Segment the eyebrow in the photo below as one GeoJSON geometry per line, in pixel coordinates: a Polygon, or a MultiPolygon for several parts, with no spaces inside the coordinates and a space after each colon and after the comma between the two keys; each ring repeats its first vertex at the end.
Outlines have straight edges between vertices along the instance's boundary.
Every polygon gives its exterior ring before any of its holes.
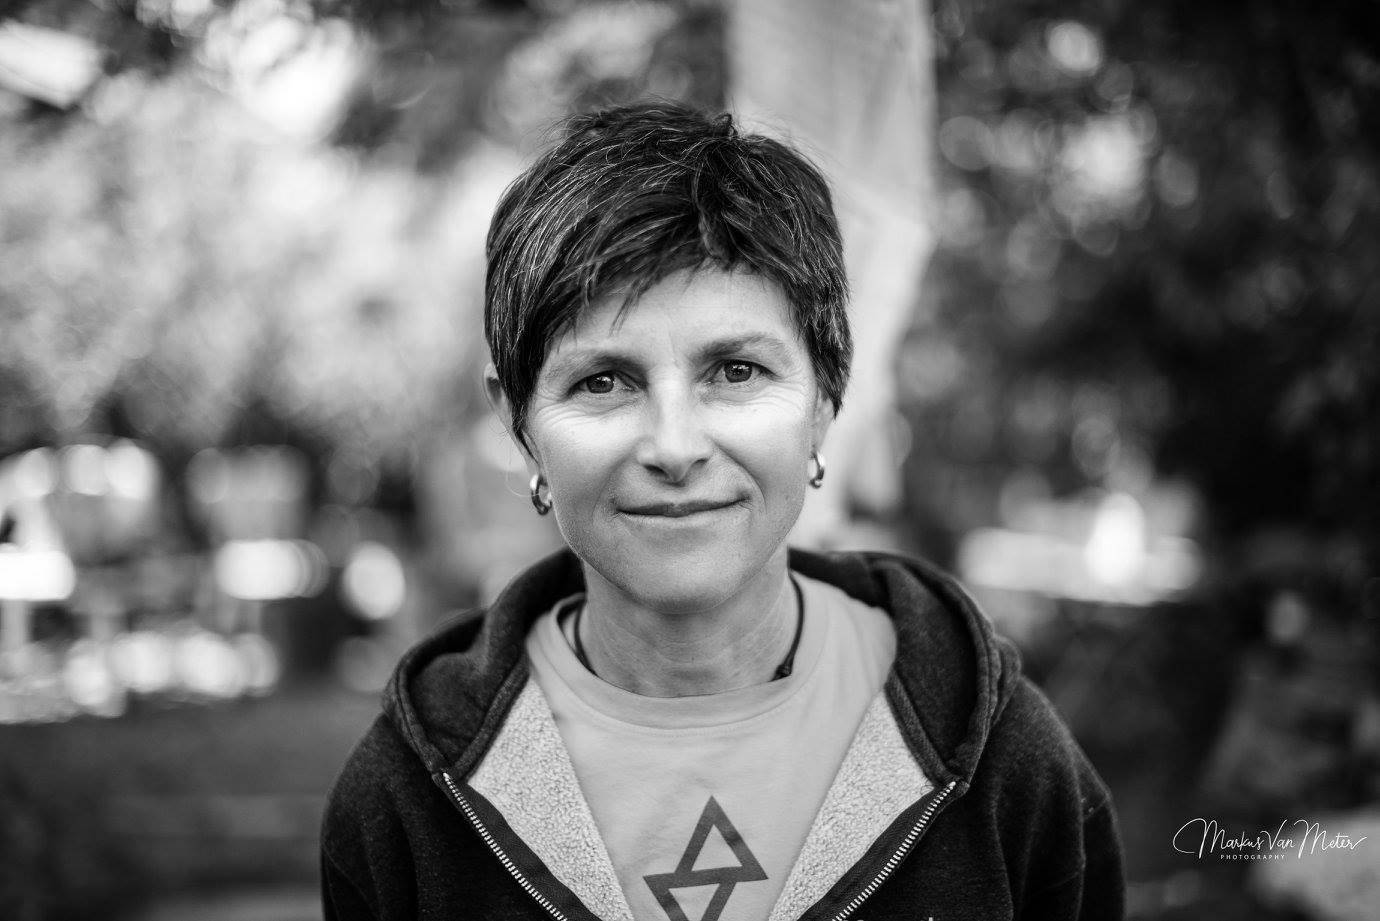
{"type": "MultiPolygon", "coordinates": [[[[707,343],[697,351],[695,358],[701,364],[714,360],[731,358],[747,353],[765,354],[767,358],[785,362],[789,356],[789,350],[779,338],[766,334],[752,333],[718,339],[707,343]]],[[[605,366],[624,367],[641,365],[638,356],[634,351],[612,348],[594,347],[586,349],[577,348],[558,357],[550,366],[551,373],[559,375],[577,369],[605,366]]]]}
{"type": "Polygon", "coordinates": [[[713,359],[733,357],[742,353],[755,351],[768,353],[771,357],[784,360],[789,354],[788,348],[778,338],[765,334],[744,334],[744,335],[719,339],[706,344],[700,351],[697,357],[702,361],[713,359]]]}

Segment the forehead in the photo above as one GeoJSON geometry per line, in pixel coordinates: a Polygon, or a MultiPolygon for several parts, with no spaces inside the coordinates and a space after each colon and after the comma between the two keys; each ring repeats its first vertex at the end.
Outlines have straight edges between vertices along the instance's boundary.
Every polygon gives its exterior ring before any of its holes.
{"type": "Polygon", "coordinates": [[[745,272],[702,269],[677,271],[652,286],[630,305],[625,304],[625,292],[615,291],[602,295],[581,312],[566,333],[551,343],[550,357],[573,351],[615,345],[622,347],[644,345],[649,347],[669,344],[689,347],[706,338],[750,336],[777,340],[783,345],[803,347],[788,297],[777,283],[763,276],[745,272]]]}

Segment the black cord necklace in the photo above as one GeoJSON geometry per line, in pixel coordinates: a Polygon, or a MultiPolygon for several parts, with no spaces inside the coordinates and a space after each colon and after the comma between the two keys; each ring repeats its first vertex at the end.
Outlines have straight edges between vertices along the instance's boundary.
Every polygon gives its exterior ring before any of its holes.
{"type": "MultiPolygon", "coordinates": [[[[794,576],[790,578],[797,602],[797,622],[793,639],[786,656],[777,668],[772,677],[773,681],[785,678],[792,674],[795,659],[803,630],[804,603],[802,590],[794,576]]],[[[572,627],[574,653],[582,665],[592,674],[598,675],[588,659],[581,637],[579,628],[585,605],[581,604],[575,611],[572,627]]]]}

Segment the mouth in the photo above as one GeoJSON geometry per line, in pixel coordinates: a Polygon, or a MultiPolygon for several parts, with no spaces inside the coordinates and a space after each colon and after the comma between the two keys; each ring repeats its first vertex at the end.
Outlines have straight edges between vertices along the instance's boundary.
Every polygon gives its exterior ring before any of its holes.
{"type": "Polygon", "coordinates": [[[740,504],[738,499],[707,499],[648,503],[625,507],[620,510],[625,514],[645,517],[682,518],[697,514],[725,509],[740,504]]]}

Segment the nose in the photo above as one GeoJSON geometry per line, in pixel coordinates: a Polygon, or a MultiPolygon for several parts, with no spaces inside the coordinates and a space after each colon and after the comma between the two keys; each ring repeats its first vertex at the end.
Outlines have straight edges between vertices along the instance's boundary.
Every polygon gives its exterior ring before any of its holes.
{"type": "Polygon", "coordinates": [[[701,409],[691,393],[675,388],[654,394],[644,405],[644,430],[637,446],[637,461],[669,483],[678,484],[687,480],[698,466],[702,466],[712,453],[712,442],[705,428],[701,409]]]}

